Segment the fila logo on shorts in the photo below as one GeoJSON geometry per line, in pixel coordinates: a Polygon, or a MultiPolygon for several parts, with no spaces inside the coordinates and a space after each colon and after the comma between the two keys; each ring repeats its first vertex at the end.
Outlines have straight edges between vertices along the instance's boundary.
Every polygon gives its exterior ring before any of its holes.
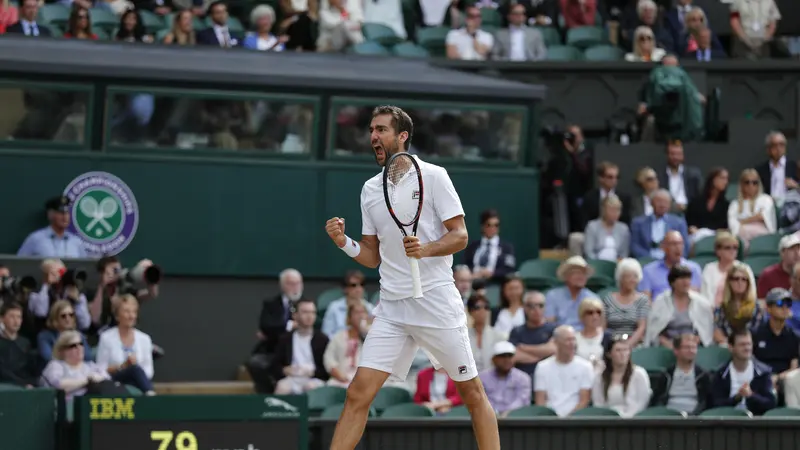
{"type": "Polygon", "coordinates": [[[466,374],[467,372],[467,366],[463,365],[461,366],[459,366],[458,369],[459,374],[466,374]]]}

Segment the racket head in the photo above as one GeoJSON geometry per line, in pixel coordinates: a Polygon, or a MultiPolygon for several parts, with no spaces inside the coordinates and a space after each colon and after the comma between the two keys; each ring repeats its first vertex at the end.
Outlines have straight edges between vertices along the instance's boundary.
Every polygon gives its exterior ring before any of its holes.
{"type": "Polygon", "coordinates": [[[413,156],[405,152],[400,152],[390,157],[385,165],[383,175],[383,187],[384,197],[388,211],[401,230],[405,233],[404,227],[414,225],[414,233],[421,214],[424,199],[422,175],[417,161],[413,156]]]}

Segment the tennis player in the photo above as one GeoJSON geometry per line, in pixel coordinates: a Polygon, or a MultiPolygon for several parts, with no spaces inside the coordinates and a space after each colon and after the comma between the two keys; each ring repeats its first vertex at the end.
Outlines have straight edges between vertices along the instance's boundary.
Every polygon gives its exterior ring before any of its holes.
{"type": "MultiPolygon", "coordinates": [[[[336,216],[326,222],[326,231],[337,246],[360,264],[370,268],[379,267],[381,291],[380,302],[374,311],[375,319],[363,345],[359,367],[348,389],[346,402],[332,441],[331,450],[353,450],[362,438],[372,400],[390,376],[404,382],[419,346],[423,348],[437,368],[444,368],[456,384],[460,395],[471,415],[479,450],[500,450],[500,444],[496,417],[480,381],[470,346],[461,296],[455,286],[452,270],[453,254],[467,247],[468,237],[461,202],[445,169],[441,167],[418,160],[423,180],[424,202],[416,236],[403,237],[398,227],[391,217],[384,200],[381,173],[366,181],[361,192],[362,238],[358,242],[345,235],[345,220],[336,216]],[[412,281],[408,257],[419,259],[423,298],[412,299],[412,281]]],[[[392,106],[380,106],[374,109],[370,126],[371,142],[378,165],[384,167],[391,155],[408,150],[413,132],[413,122],[402,109],[392,106]]]]}

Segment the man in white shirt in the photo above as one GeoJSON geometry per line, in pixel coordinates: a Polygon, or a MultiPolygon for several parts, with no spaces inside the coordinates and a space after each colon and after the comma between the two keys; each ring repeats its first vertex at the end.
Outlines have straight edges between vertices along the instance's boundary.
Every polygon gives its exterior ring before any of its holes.
{"type": "Polygon", "coordinates": [[[481,17],[480,10],[474,6],[466,8],[466,22],[464,27],[454,30],[449,31],[446,38],[447,52],[448,59],[473,60],[486,60],[488,55],[494,44],[494,37],[489,33],[480,29],[481,23],[481,17]]]}
{"type": "Polygon", "coordinates": [[[797,188],[798,184],[795,178],[797,167],[796,162],[790,160],[786,157],[787,143],[786,137],[780,132],[772,131],[765,137],[765,144],[768,160],[756,167],[765,194],[770,195],[777,203],[782,204],[788,191],[797,188]]]}
{"type": "Polygon", "coordinates": [[[561,325],[554,332],[554,340],[556,347],[555,355],[539,363],[534,374],[535,405],[545,406],[553,410],[560,417],[567,416],[578,410],[585,408],[589,405],[594,378],[594,370],[592,364],[585,359],[576,357],[576,337],[573,327],[566,325],[561,325]]]}
{"type": "Polygon", "coordinates": [[[674,202],[674,206],[678,211],[683,212],[690,201],[701,193],[704,182],[699,168],[685,164],[684,159],[684,148],[682,142],[674,139],[667,144],[667,162],[666,166],[658,176],[661,187],[668,189],[674,202]]]}
{"type": "Polygon", "coordinates": [[[776,400],[773,390],[770,367],[753,357],[753,340],[749,330],[745,329],[736,331],[728,337],[728,343],[731,350],[731,362],[723,366],[716,372],[711,395],[712,407],[734,407],[748,410],[755,415],[760,415],[776,406],[776,400]]]}
{"type": "MultiPolygon", "coordinates": [[[[441,167],[418,160],[425,193],[416,236],[403,237],[387,210],[384,199],[382,172],[365,182],[361,194],[362,238],[359,243],[345,235],[345,220],[336,216],[326,222],[326,231],[335,244],[358,263],[371,268],[379,267],[381,282],[380,302],[374,311],[375,319],[364,343],[358,370],[348,389],[347,400],[332,440],[330,450],[353,450],[361,439],[371,404],[378,391],[390,377],[400,381],[405,380],[419,345],[425,350],[436,368],[444,368],[456,384],[460,395],[471,414],[478,446],[482,450],[500,450],[500,442],[495,414],[479,379],[468,336],[463,302],[454,282],[452,268],[453,254],[466,248],[468,237],[461,202],[445,169],[441,167]],[[419,259],[423,299],[414,299],[411,294],[412,281],[408,258],[419,259]]],[[[413,132],[413,122],[402,109],[392,106],[375,107],[370,127],[371,141],[377,164],[383,167],[392,155],[408,150],[413,132]]]]}

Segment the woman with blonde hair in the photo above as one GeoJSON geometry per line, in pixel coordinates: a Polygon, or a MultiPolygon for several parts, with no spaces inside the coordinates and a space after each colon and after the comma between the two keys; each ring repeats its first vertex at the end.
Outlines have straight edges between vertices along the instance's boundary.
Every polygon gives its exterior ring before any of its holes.
{"type": "MultiPolygon", "coordinates": [[[[719,231],[716,236],[714,245],[717,261],[712,261],[705,265],[702,274],[702,283],[700,292],[705,298],[713,302],[715,308],[721,306],[723,299],[723,291],[726,285],[725,280],[730,269],[739,262],[736,258],[739,250],[739,241],[734,235],[727,231],[719,231]]],[[[755,286],[755,280],[751,268],[745,264],[742,265],[748,274],[751,286],[755,286]]]]}
{"type": "Polygon", "coordinates": [[[739,179],[739,187],[737,199],[731,202],[728,211],[728,223],[731,233],[743,240],[745,246],[749,246],[749,241],[758,236],[775,233],[777,229],[774,200],[768,195],[764,194],[759,175],[755,169],[750,168],[743,171],[739,179]]]}
{"type": "MultiPolygon", "coordinates": [[[[46,323],[47,328],[39,332],[37,339],[37,346],[40,357],[46,362],[53,358],[54,346],[60,335],[67,331],[76,331],[76,319],[75,310],[71,302],[64,300],[59,300],[54,302],[49,312],[46,323]]],[[[91,351],[84,335],[79,333],[82,339],[86,361],[92,361],[91,351]]]]}
{"type": "Polygon", "coordinates": [[[628,334],[627,342],[631,347],[635,347],[641,343],[645,334],[647,318],[650,310],[650,299],[645,293],[639,292],[637,288],[643,277],[642,267],[636,259],[626,258],[618,262],[615,272],[615,277],[618,288],[616,292],[611,292],[602,298],[605,315],[606,330],[616,335],[628,334]]]}
{"type": "Polygon", "coordinates": [[[90,361],[85,360],[85,352],[83,342],[83,338],[79,332],[72,330],[61,333],[55,343],[53,357],[44,369],[42,376],[42,385],[65,391],[68,400],[86,393],[92,384],[98,384],[110,378],[104,366],[90,361]]]}
{"type": "Polygon", "coordinates": [[[602,363],[604,351],[604,339],[607,337],[604,331],[604,313],[603,304],[597,297],[587,297],[581,301],[578,310],[578,316],[583,325],[583,329],[576,333],[576,355],[581,357],[592,363],[596,369],[602,368],[602,363]]]}
{"type": "Polygon", "coordinates": [[[190,45],[196,45],[196,40],[195,32],[193,29],[193,16],[191,10],[183,10],[174,15],[171,30],[163,39],[163,44],[190,45]]]}
{"type": "Polygon", "coordinates": [[[762,307],[758,304],[755,284],[753,280],[752,272],[747,264],[735,261],[728,270],[725,278],[721,304],[716,308],[714,316],[715,325],[714,340],[719,346],[727,346],[728,337],[735,332],[744,329],[753,330],[764,321],[765,316],[762,307]]]}
{"type": "Polygon", "coordinates": [[[634,31],[633,51],[625,55],[626,61],[633,62],[658,62],[666,55],[666,51],[656,46],[655,36],[651,28],[647,26],[640,26],[634,31]]]}

